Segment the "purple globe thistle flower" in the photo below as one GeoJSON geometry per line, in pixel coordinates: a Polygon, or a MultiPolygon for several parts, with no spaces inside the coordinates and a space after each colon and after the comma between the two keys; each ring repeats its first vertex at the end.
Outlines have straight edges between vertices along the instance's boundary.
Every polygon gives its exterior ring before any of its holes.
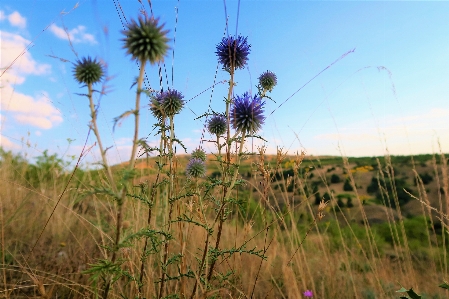
{"type": "Polygon", "coordinates": [[[231,120],[232,127],[236,130],[247,133],[254,133],[258,131],[261,127],[264,122],[265,118],[263,115],[263,107],[265,103],[261,98],[256,95],[252,98],[246,91],[241,97],[237,96],[234,101],[230,116],[231,120]]]}
{"type": "Polygon", "coordinates": [[[205,151],[201,148],[197,148],[199,149],[195,149],[192,153],[192,155],[191,153],[192,158],[196,158],[202,160],[203,162],[206,161],[206,155],[205,151]]]}
{"type": "Polygon", "coordinates": [[[186,172],[187,176],[197,178],[202,177],[205,175],[206,171],[205,162],[199,158],[191,158],[187,165],[186,172]]]}
{"type": "Polygon", "coordinates": [[[226,118],[224,116],[217,114],[215,114],[208,122],[208,131],[212,134],[219,136],[225,133],[227,128],[226,122],[226,118]]]}
{"type": "Polygon", "coordinates": [[[266,72],[262,73],[258,79],[259,80],[259,84],[262,88],[263,90],[271,92],[273,89],[277,84],[277,76],[272,72],[267,70],[266,72]]]}
{"type": "Polygon", "coordinates": [[[103,76],[104,73],[102,64],[95,59],[90,58],[92,57],[87,57],[77,61],[73,70],[75,79],[80,83],[89,84],[93,84],[99,82],[103,76]]]}
{"type": "Polygon", "coordinates": [[[127,25],[128,29],[123,31],[123,33],[126,37],[121,41],[125,41],[124,48],[127,49],[127,53],[132,55],[132,58],[141,61],[141,62],[148,61],[152,64],[162,60],[169,48],[167,44],[169,40],[166,36],[169,30],[163,30],[164,25],[158,26],[158,19],[143,17],[140,16],[137,22],[133,20],[127,25]]]}
{"type": "Polygon", "coordinates": [[[217,51],[215,53],[217,54],[219,62],[223,65],[224,69],[229,70],[233,67],[235,69],[243,69],[247,63],[250,50],[251,46],[247,42],[247,37],[239,36],[235,37],[237,38],[231,36],[223,38],[221,42],[216,46],[217,51]]]}
{"type": "Polygon", "coordinates": [[[311,290],[307,290],[303,293],[304,295],[304,296],[308,298],[312,298],[313,296],[313,292],[311,290]]]}
{"type": "Polygon", "coordinates": [[[183,95],[179,92],[175,90],[167,90],[169,91],[162,92],[152,99],[150,105],[150,109],[155,117],[159,119],[162,119],[166,117],[170,117],[175,115],[179,113],[183,107],[184,104],[183,95]]]}

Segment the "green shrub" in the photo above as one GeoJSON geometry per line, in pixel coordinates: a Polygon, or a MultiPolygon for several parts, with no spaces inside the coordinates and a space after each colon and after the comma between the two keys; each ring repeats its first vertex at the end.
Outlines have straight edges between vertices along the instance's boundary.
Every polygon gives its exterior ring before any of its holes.
{"type": "Polygon", "coordinates": [[[341,181],[340,177],[336,174],[332,174],[331,179],[330,177],[330,182],[334,184],[336,183],[340,183],[341,181]]]}
{"type": "Polygon", "coordinates": [[[349,178],[348,177],[345,181],[344,185],[343,186],[343,190],[346,191],[353,191],[353,187],[351,183],[349,178]]]}
{"type": "MultiPolygon", "coordinates": [[[[426,185],[433,181],[433,177],[426,172],[427,173],[425,173],[421,175],[420,176],[421,179],[423,184],[426,185]]],[[[415,181],[415,185],[417,185],[416,179],[415,181]]]]}

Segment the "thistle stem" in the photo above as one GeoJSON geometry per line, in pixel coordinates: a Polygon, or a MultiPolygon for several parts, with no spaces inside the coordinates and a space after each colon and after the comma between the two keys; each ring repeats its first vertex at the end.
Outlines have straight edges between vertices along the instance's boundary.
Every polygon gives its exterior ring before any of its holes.
{"type": "MultiPolygon", "coordinates": [[[[213,227],[219,218],[220,220],[217,234],[217,238],[215,246],[215,250],[217,251],[220,243],[223,226],[224,220],[223,218],[224,208],[230,196],[232,190],[235,185],[239,171],[239,168],[241,160],[246,133],[246,131],[243,131],[241,137],[239,152],[237,156],[237,161],[236,165],[237,165],[230,183],[229,189],[225,189],[224,198],[220,209],[214,222],[213,227]]],[[[216,260],[211,263],[207,277],[207,282],[211,279],[216,260]]]]}
{"type": "MultiPolygon", "coordinates": [[[[140,98],[142,89],[142,85],[145,68],[145,61],[141,61],[140,71],[137,83],[136,100],[136,107],[134,112],[135,116],[135,123],[133,143],[130,160],[129,166],[129,170],[132,170],[134,167],[137,148],[138,136],[139,120],[140,98]]],[[[121,232],[123,207],[125,202],[127,191],[126,193],[126,187],[121,190],[120,197],[117,202],[118,206],[117,213],[117,221],[115,241],[111,259],[112,264],[114,264],[117,258],[117,252],[119,247],[121,232]]],[[[103,299],[107,299],[111,283],[111,279],[107,280],[103,295],[103,299]]]]}
{"type": "Polygon", "coordinates": [[[145,62],[143,59],[140,63],[140,71],[137,83],[136,100],[136,104],[134,113],[135,115],[135,123],[134,134],[132,150],[130,160],[129,168],[130,170],[134,168],[135,161],[136,157],[137,146],[138,140],[140,113],[139,114],[140,108],[140,99],[142,91],[142,86],[145,69],[145,62]]]}
{"type": "MultiPolygon", "coordinates": [[[[168,147],[169,153],[169,184],[170,182],[168,196],[169,202],[168,227],[168,232],[172,231],[171,230],[172,219],[173,209],[174,204],[172,201],[174,190],[174,179],[173,156],[173,151],[174,129],[174,119],[173,121],[174,116],[170,116],[170,130],[169,149],[168,147]]],[[[164,245],[163,267],[168,265],[166,265],[168,259],[169,249],[169,240],[167,239],[164,245]]],[[[159,291],[159,297],[157,298],[162,298],[164,291],[166,271],[162,270],[160,290],[159,291]]]]}
{"type": "Polygon", "coordinates": [[[99,132],[96,119],[97,115],[93,101],[92,94],[93,96],[92,82],[87,85],[88,89],[88,97],[90,106],[91,114],[91,121],[92,125],[91,127],[96,137],[99,146],[104,168],[106,169],[106,175],[112,188],[114,192],[117,192],[116,185],[115,185],[111,169],[108,164],[106,156],[106,152],[104,150],[99,132]]]}

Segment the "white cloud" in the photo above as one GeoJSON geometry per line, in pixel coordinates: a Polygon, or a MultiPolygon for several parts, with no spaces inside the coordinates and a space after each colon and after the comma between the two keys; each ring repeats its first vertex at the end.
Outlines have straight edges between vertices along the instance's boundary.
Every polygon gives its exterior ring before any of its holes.
{"type": "Polygon", "coordinates": [[[26,26],[26,18],[25,18],[22,16],[16,11],[15,11],[8,16],[8,20],[12,26],[18,27],[22,29],[24,29],[26,26]]]}
{"type": "Polygon", "coordinates": [[[21,16],[19,12],[15,11],[9,15],[6,15],[4,11],[0,11],[0,21],[6,20],[7,18],[11,26],[18,27],[22,29],[24,29],[26,26],[26,18],[22,16],[21,16]]]}
{"type": "Polygon", "coordinates": [[[0,91],[2,96],[0,103],[1,110],[12,112],[16,121],[22,124],[27,124],[44,129],[49,129],[63,121],[60,111],[56,109],[48,99],[48,96],[40,96],[34,97],[17,92],[12,89],[11,86],[8,85],[0,91]]]}
{"type": "Polygon", "coordinates": [[[46,92],[40,92],[40,96],[33,96],[24,94],[17,91],[17,86],[25,82],[27,76],[32,75],[46,75],[50,73],[51,66],[47,64],[41,64],[35,61],[30,53],[27,49],[31,42],[19,35],[3,31],[0,31],[0,41],[2,45],[2,50],[0,56],[0,69],[5,72],[1,73],[0,84],[2,87],[0,90],[0,107],[3,112],[10,112],[13,119],[22,124],[27,124],[44,129],[48,129],[62,122],[61,114],[52,104],[46,92]]]}
{"type": "Polygon", "coordinates": [[[85,43],[96,44],[97,42],[92,34],[86,33],[85,34],[86,28],[87,27],[80,25],[70,30],[66,29],[65,29],[54,24],[52,24],[49,28],[49,29],[54,35],[60,39],[67,40],[71,39],[71,42],[76,43],[85,43]]]}
{"type": "Polygon", "coordinates": [[[25,81],[24,75],[42,75],[50,73],[51,66],[47,64],[42,64],[38,63],[32,58],[31,53],[27,51],[27,47],[30,45],[30,41],[19,35],[3,31],[0,31],[0,37],[2,46],[2,50],[0,56],[0,67],[2,70],[8,68],[4,74],[1,77],[2,84],[8,83],[11,84],[21,84],[25,81]]]}
{"type": "Polygon", "coordinates": [[[0,146],[5,150],[16,150],[21,148],[21,146],[11,141],[7,138],[1,135],[0,136],[0,146]]]}

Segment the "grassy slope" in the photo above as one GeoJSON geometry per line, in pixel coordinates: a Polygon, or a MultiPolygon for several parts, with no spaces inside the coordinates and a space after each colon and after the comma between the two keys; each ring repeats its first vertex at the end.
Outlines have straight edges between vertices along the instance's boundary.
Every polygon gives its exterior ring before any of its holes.
{"type": "MultiPolygon", "coordinates": [[[[221,265],[222,272],[233,268],[238,274],[228,287],[234,299],[242,294],[251,295],[253,285],[257,284],[256,299],[272,293],[269,297],[299,298],[304,290],[312,289],[318,298],[391,298],[400,283],[426,293],[445,298],[446,294],[435,286],[447,277],[447,257],[441,243],[441,232],[432,230],[421,217],[427,212],[417,200],[411,200],[398,210],[380,205],[375,196],[366,192],[372,177],[385,172],[385,159],[380,157],[381,172],[374,158],[349,158],[347,162],[339,157],[305,157],[292,192],[285,192],[286,188],[275,185],[287,185],[289,178],[273,182],[268,191],[269,203],[262,200],[259,176],[255,168],[256,157],[252,157],[240,168],[246,183],[236,196],[244,199],[246,203],[240,213],[235,212],[230,224],[225,230],[223,246],[231,247],[249,240],[248,247],[267,248],[268,261],[261,264],[260,259],[247,255],[238,255],[221,265]],[[338,195],[352,196],[354,207],[338,209],[327,208],[325,219],[315,227],[311,221],[316,210],[314,193],[306,190],[315,183],[321,196],[326,192],[334,194],[330,206],[335,206],[338,195]],[[358,191],[343,191],[344,180],[351,173],[358,191]],[[313,228],[302,247],[297,247],[311,222],[313,228]],[[277,221],[266,234],[264,224],[273,219],[277,221]],[[409,250],[404,244],[401,227],[406,230],[409,250]],[[330,184],[332,174],[339,176],[342,182],[330,184]],[[396,225],[388,226],[389,215],[396,220],[396,225]],[[413,219],[400,221],[398,212],[413,219]],[[370,227],[363,225],[364,214],[368,220],[370,227]],[[265,214],[260,212],[262,206],[269,210],[265,214]],[[383,221],[383,226],[374,226],[383,221]],[[367,232],[374,237],[368,239],[367,232]]],[[[2,253],[3,294],[18,298],[40,293],[35,286],[42,285],[49,299],[57,293],[68,298],[80,298],[94,291],[88,277],[80,273],[97,259],[105,255],[104,245],[108,245],[114,229],[113,203],[99,196],[81,194],[95,181],[105,179],[99,171],[78,172],[72,180],[42,235],[40,235],[70,177],[53,164],[44,165],[30,173],[30,166],[24,161],[3,152],[0,171],[2,253]]],[[[435,207],[440,207],[440,199],[447,202],[448,198],[438,190],[444,186],[444,174],[447,170],[439,155],[434,162],[431,155],[414,157],[415,167],[407,157],[391,157],[395,178],[403,179],[412,192],[435,207]],[[414,168],[419,175],[427,173],[434,179],[421,187],[421,195],[414,183],[414,168]]],[[[140,202],[128,202],[126,217],[128,234],[146,225],[145,207],[140,202]]],[[[134,185],[155,179],[154,160],[140,160],[136,167],[139,173],[134,185]]],[[[204,242],[204,235],[194,227],[186,231],[188,242],[186,257],[193,260],[197,253],[197,244],[204,242]]],[[[122,257],[138,265],[140,245],[138,244],[122,257]]],[[[179,186],[184,179],[183,171],[189,156],[177,156],[179,186]]],[[[159,274],[155,267],[148,277],[147,295],[151,297],[153,283],[159,274]]],[[[280,164],[279,173],[288,173],[295,157],[288,157],[280,164]]],[[[209,156],[207,164],[210,175],[219,169],[214,168],[213,156],[209,156]]],[[[270,163],[271,169],[276,169],[276,157],[268,156],[265,161],[270,163]]],[[[133,285],[123,283],[117,292],[132,290],[133,285]]],[[[154,208],[162,210],[166,208],[162,200],[154,208]]],[[[152,222],[155,228],[159,222],[157,214],[152,222]]],[[[148,262],[158,264],[156,256],[148,262]]],[[[124,165],[114,167],[115,174],[124,165]]]]}

